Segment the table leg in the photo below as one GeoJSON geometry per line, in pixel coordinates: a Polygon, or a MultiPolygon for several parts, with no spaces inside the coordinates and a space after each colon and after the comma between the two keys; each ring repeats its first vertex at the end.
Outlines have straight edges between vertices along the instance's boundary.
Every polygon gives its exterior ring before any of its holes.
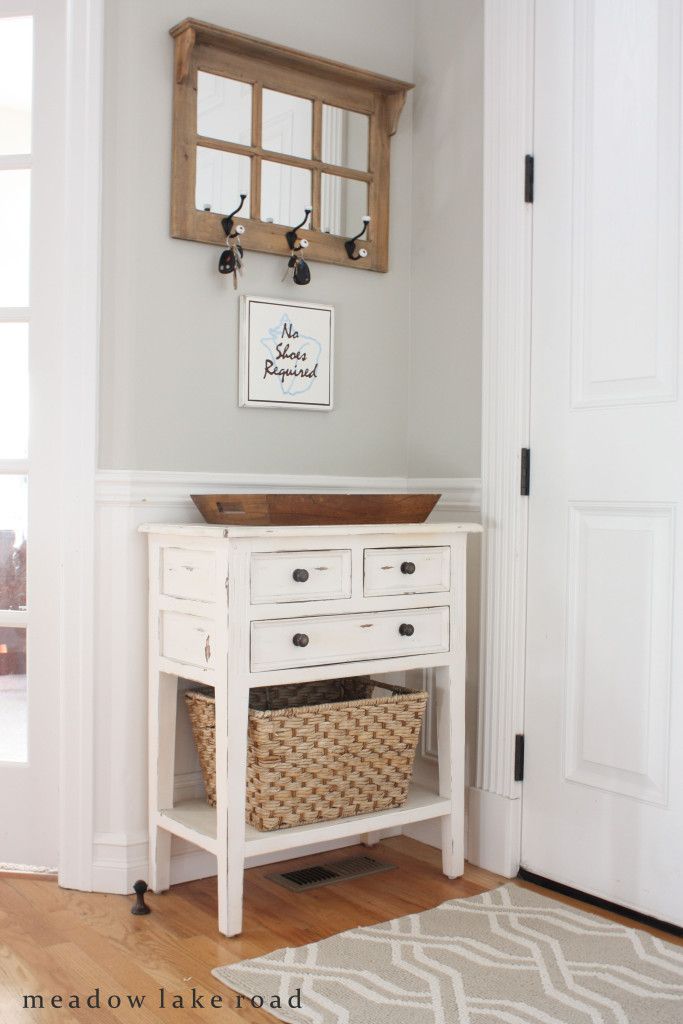
{"type": "Polygon", "coordinates": [[[361,844],[365,846],[371,847],[376,845],[380,842],[379,833],[375,832],[370,833],[366,833],[361,835],[361,844]]]}
{"type": "Polygon", "coordinates": [[[227,688],[219,686],[216,695],[217,798],[218,894],[219,931],[226,936],[238,935],[242,929],[243,881],[245,844],[245,809],[248,723],[248,685],[232,677],[227,688]]]}
{"type": "Polygon", "coordinates": [[[177,707],[177,677],[153,670],[150,689],[150,755],[149,759],[150,771],[149,785],[150,815],[150,888],[157,893],[165,891],[170,887],[171,834],[156,825],[156,812],[173,806],[175,769],[175,742],[177,707]]]}
{"type": "Polygon", "coordinates": [[[464,871],[464,773],[465,751],[465,679],[464,666],[451,665],[436,669],[438,758],[439,766],[439,789],[440,795],[450,798],[451,808],[450,813],[441,819],[442,839],[442,857],[443,873],[451,879],[461,876],[464,871]]]}

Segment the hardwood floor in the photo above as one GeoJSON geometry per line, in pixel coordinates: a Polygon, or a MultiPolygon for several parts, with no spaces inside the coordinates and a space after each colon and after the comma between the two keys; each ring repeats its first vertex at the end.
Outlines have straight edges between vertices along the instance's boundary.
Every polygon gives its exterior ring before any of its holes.
{"type": "MultiPolygon", "coordinates": [[[[397,870],[304,893],[291,893],[263,877],[283,865],[254,868],[246,873],[245,926],[242,936],[228,940],[217,933],[215,878],[176,886],[166,895],[146,897],[153,913],[143,918],[130,915],[132,898],[61,890],[54,880],[30,876],[0,875],[0,1023],[11,1024],[21,1021],[76,1022],[228,1021],[232,1024],[273,1024],[271,1015],[249,1006],[235,1009],[236,996],[210,975],[212,967],[269,952],[279,947],[304,944],[356,926],[371,924],[428,908],[448,899],[474,895],[507,881],[468,864],[464,878],[451,882],[440,873],[440,853],[404,837],[379,843],[372,851],[399,865],[397,870]],[[107,996],[146,996],[142,1008],[107,1008],[107,996]],[[41,994],[45,1000],[45,1009],[22,1009],[24,994],[41,994]],[[85,999],[100,988],[100,1009],[85,1008],[85,999]],[[192,1008],[192,987],[202,998],[204,1008],[192,1008]],[[50,1009],[49,996],[62,995],[63,1007],[50,1009]],[[79,995],[81,1009],[67,1008],[70,996],[79,995]],[[221,1009],[209,1006],[212,994],[222,998],[221,1009]],[[176,995],[183,997],[183,1009],[171,1006],[176,995]],[[161,989],[165,989],[165,1008],[159,1008],[161,989]]],[[[287,867],[336,858],[333,853],[289,861],[287,867]]],[[[633,922],[591,907],[584,908],[633,926],[633,922]]],[[[581,907],[576,901],[557,896],[566,903],[581,907]]],[[[683,942],[648,928],[670,941],[683,942]]],[[[347,849],[348,856],[365,848],[347,849]]]]}

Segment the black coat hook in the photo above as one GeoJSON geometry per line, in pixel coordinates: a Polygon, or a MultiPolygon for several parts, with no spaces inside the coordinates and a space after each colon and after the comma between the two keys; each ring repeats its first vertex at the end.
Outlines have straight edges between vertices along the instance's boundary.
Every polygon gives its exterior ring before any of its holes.
{"type": "Polygon", "coordinates": [[[295,250],[298,239],[297,231],[305,225],[311,213],[311,208],[306,208],[304,218],[299,224],[287,231],[285,236],[290,250],[295,250]]]}
{"type": "Polygon", "coordinates": [[[363,226],[360,232],[352,238],[347,240],[344,244],[348,257],[352,260],[356,261],[364,258],[368,256],[367,249],[362,247],[356,251],[356,243],[363,235],[366,231],[371,218],[369,215],[363,216],[363,226]]]}
{"type": "MultiPolygon", "coordinates": [[[[299,224],[287,231],[285,235],[290,251],[290,255],[287,266],[288,270],[292,269],[292,278],[295,284],[302,285],[307,285],[311,279],[310,269],[302,255],[302,251],[308,247],[309,243],[306,239],[299,239],[297,233],[300,228],[304,226],[310,215],[312,208],[306,208],[304,218],[299,224]]],[[[287,277],[287,269],[284,276],[287,277]]]]}
{"type": "Polygon", "coordinates": [[[226,236],[229,237],[233,229],[233,219],[237,213],[241,210],[247,197],[247,194],[240,194],[240,202],[237,208],[228,215],[222,219],[221,223],[226,236]]]}

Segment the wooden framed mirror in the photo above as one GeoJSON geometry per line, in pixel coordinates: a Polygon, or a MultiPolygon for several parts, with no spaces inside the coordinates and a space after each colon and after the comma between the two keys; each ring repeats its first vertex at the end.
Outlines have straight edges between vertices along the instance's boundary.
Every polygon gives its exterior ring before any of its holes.
{"type": "Polygon", "coordinates": [[[395,133],[409,84],[187,18],[170,31],[175,40],[175,73],[171,225],[172,237],[225,245],[222,219],[239,205],[241,193],[247,197],[234,224],[246,227],[240,241],[245,249],[287,255],[290,250],[284,232],[302,221],[306,208],[312,213],[300,235],[310,241],[305,259],[382,272],[388,270],[390,136],[395,133]],[[343,243],[360,232],[366,215],[371,218],[361,244],[368,255],[352,261],[343,243]]]}

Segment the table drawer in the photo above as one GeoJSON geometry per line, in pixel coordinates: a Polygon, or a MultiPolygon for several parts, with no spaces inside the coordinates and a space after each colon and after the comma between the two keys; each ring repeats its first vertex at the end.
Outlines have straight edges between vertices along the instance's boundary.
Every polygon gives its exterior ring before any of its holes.
{"type": "Polygon", "coordinates": [[[351,550],[322,550],[317,551],[256,553],[251,556],[251,604],[344,599],[351,597],[351,550]]]}
{"type": "Polygon", "coordinates": [[[215,598],[215,555],[212,551],[174,547],[162,547],[161,552],[161,594],[170,597],[207,602],[213,602],[215,598]]]}
{"type": "Polygon", "coordinates": [[[449,651],[449,607],[436,607],[371,613],[321,616],[251,622],[251,668],[253,672],[309,666],[409,656],[449,651]]]}
{"type": "Polygon", "coordinates": [[[159,640],[161,656],[188,665],[211,669],[214,665],[214,642],[212,636],[214,625],[211,619],[177,612],[162,611],[160,615],[160,636],[159,640]]]}
{"type": "Polygon", "coordinates": [[[417,547],[415,548],[366,548],[364,552],[364,595],[373,597],[395,595],[449,592],[450,588],[450,547],[417,547]]]}

